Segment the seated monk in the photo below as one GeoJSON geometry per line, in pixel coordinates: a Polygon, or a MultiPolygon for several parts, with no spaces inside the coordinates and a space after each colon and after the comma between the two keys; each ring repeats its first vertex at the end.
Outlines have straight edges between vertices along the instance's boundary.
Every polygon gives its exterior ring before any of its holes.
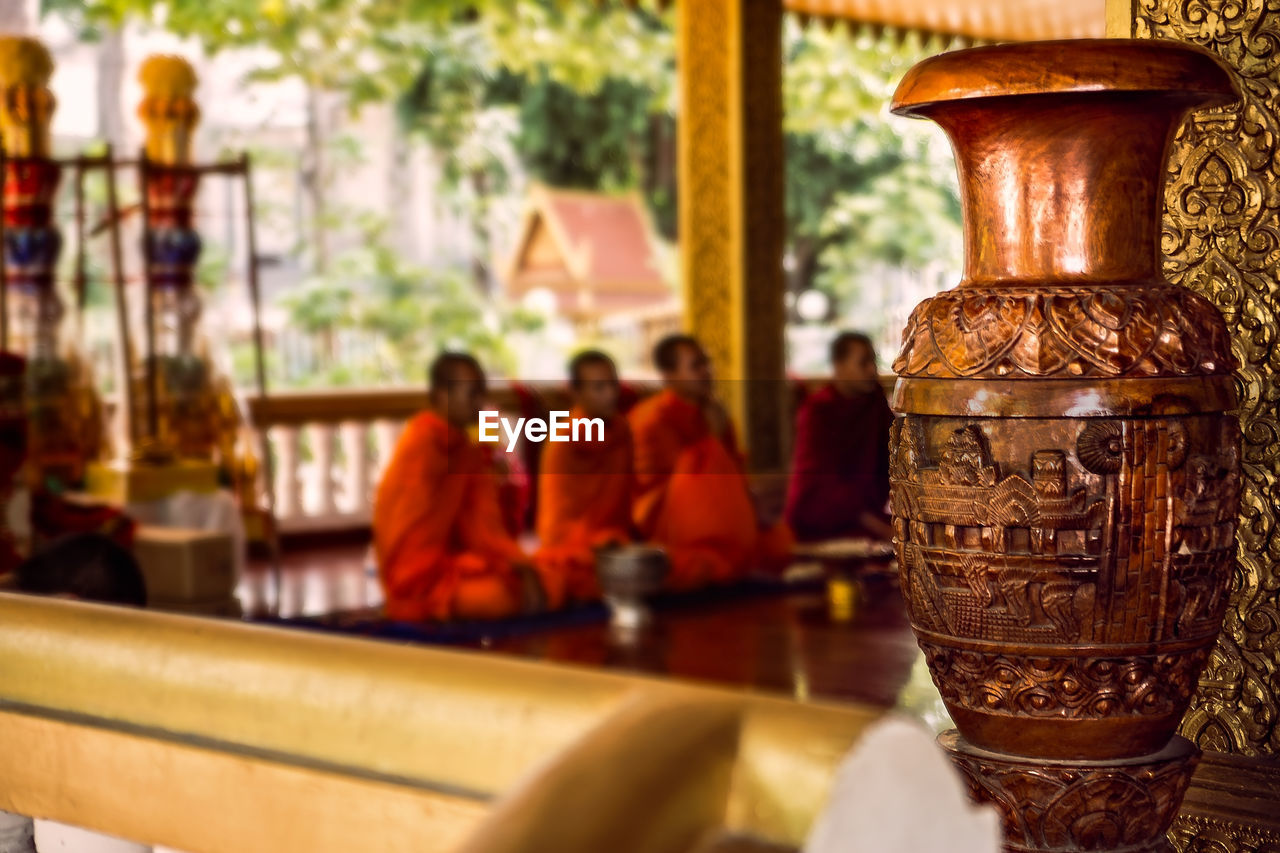
{"type": "Polygon", "coordinates": [[[545,443],[542,455],[538,489],[537,531],[541,547],[536,557],[540,574],[547,586],[562,585],[567,598],[578,601],[599,599],[600,595],[595,569],[595,548],[631,541],[632,441],[628,421],[618,413],[619,384],[615,363],[603,352],[591,350],[576,355],[568,365],[573,403],[571,418],[599,419],[603,425],[601,436],[583,429],[575,440],[545,443]]]}
{"type": "Polygon", "coordinates": [[[445,352],[434,361],[429,372],[429,408],[408,421],[376,492],[373,516],[374,547],[385,598],[385,615],[394,620],[497,619],[532,610],[540,605],[541,589],[530,564],[505,526],[498,494],[499,482],[490,457],[467,433],[476,426],[486,383],[482,369],[471,355],[445,352]]]}
{"type": "Polygon", "coordinates": [[[633,506],[633,520],[642,538],[666,548],[672,563],[668,585],[676,589],[732,580],[753,569],[776,567],[786,561],[791,539],[784,527],[760,524],[732,427],[723,407],[713,398],[710,361],[697,340],[687,335],[671,335],[659,342],[653,356],[664,386],[661,392],[637,405],[629,416],[635,447],[636,496],[633,506]]]}
{"type": "Polygon", "coordinates": [[[878,379],[874,346],[865,335],[844,331],[831,343],[832,382],[806,399],[797,414],[794,453],[785,516],[798,540],[807,541],[856,536],[890,539],[893,534],[885,512],[889,488],[889,430],[893,417],[878,379]]]}

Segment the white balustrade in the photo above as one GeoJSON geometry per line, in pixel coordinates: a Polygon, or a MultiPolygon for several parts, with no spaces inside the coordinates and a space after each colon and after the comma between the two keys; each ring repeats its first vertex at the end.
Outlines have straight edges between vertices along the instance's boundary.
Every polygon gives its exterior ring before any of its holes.
{"type": "Polygon", "coordinates": [[[274,453],[275,512],[281,531],[291,532],[362,527],[368,525],[371,519],[374,489],[403,429],[403,419],[383,419],[374,420],[348,420],[339,424],[319,422],[299,426],[284,424],[269,427],[268,434],[274,453]]]}
{"type": "Polygon", "coordinates": [[[331,518],[339,514],[335,500],[334,479],[334,439],[335,429],[332,424],[318,423],[309,425],[308,436],[312,459],[309,495],[311,500],[308,510],[308,515],[331,518]]]}
{"type": "Polygon", "coordinates": [[[275,511],[278,518],[282,521],[302,515],[301,481],[299,475],[300,453],[300,435],[296,427],[283,425],[270,428],[269,437],[275,455],[275,511]]]}
{"type": "Polygon", "coordinates": [[[403,421],[378,420],[373,427],[375,457],[374,462],[376,477],[380,479],[382,474],[390,460],[404,426],[403,421]]]}
{"type": "MultiPolygon", "coordinates": [[[[278,527],[284,533],[362,528],[370,524],[374,493],[407,421],[425,402],[421,390],[370,390],[347,392],[281,394],[264,400],[250,399],[250,410],[257,428],[266,430],[273,455],[275,510],[278,527]]],[[[562,390],[551,390],[550,408],[566,408],[562,390]]],[[[519,408],[515,399],[498,399],[500,411],[515,413],[519,408]]]]}
{"type": "Polygon", "coordinates": [[[362,422],[348,422],[341,425],[340,430],[343,462],[342,469],[342,512],[355,516],[367,516],[371,507],[370,456],[368,444],[369,438],[369,424],[362,422]]]}

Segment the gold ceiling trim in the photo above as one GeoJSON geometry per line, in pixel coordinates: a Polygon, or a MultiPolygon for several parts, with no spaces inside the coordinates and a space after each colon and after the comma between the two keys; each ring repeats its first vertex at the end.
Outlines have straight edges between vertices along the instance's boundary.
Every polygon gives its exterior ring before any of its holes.
{"type": "MultiPolygon", "coordinates": [[[[828,27],[850,25],[857,29],[869,28],[874,34],[889,29],[902,35],[910,31],[926,38],[939,37],[968,42],[1017,42],[1052,39],[1101,38],[1105,36],[1105,0],[782,0],[782,7],[805,24],[815,22],[828,27]]],[[[672,5],[672,0],[623,0],[627,6],[665,9],[672,5]]],[[[700,0],[683,0],[694,4],[700,0]]]]}
{"type": "Polygon", "coordinates": [[[1100,38],[1105,35],[1105,0],[932,0],[783,0],[784,9],[805,19],[829,23],[845,21],[883,28],[983,42],[1016,42],[1055,39],[1100,38]]]}

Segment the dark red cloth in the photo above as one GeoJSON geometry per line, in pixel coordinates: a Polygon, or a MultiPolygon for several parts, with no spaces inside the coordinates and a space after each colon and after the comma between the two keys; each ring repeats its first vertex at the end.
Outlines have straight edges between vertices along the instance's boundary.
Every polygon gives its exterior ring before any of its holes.
{"type": "Polygon", "coordinates": [[[31,496],[31,518],[33,543],[37,546],[71,535],[89,533],[102,534],[127,550],[132,550],[137,527],[136,523],[120,509],[101,503],[69,502],[59,495],[45,490],[34,490],[31,496]]]}
{"type": "Polygon", "coordinates": [[[858,520],[864,512],[883,514],[888,496],[888,441],[892,414],[881,387],[847,397],[830,384],[808,396],[797,413],[795,446],[785,514],[798,541],[807,541],[867,534],[858,520]]]}
{"type": "Polygon", "coordinates": [[[619,393],[618,406],[618,414],[625,416],[640,402],[642,398],[636,387],[624,381],[620,381],[618,388],[619,393]]]}

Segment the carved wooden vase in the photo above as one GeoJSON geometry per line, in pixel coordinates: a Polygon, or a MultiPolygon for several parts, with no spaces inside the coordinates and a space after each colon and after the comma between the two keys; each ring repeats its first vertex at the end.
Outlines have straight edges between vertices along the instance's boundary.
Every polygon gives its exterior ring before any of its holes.
{"type": "Polygon", "coordinates": [[[1188,110],[1236,101],[1233,77],[1211,54],[1171,42],[1106,40],[987,47],[939,55],[912,68],[895,92],[894,112],[932,119],[950,135],[959,168],[966,233],[965,275],[959,286],[919,304],[909,322],[896,370],[891,499],[903,588],[913,627],[961,737],[944,741],[980,796],[996,801],[1004,812],[1011,850],[1161,850],[1163,830],[1182,795],[1195,751],[1173,738],[1222,623],[1231,575],[1238,499],[1239,437],[1229,337],[1222,316],[1207,299],[1164,280],[1158,254],[1165,159],[1172,135],[1188,110]],[[1145,796],[1144,805],[1089,779],[1103,768],[1145,796]]]}

